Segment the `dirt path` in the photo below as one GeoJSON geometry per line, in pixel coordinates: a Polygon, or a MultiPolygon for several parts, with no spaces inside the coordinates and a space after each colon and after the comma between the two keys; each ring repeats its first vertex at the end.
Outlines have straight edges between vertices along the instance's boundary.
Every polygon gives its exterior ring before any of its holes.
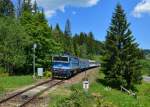
{"type": "Polygon", "coordinates": [[[77,83],[81,81],[86,77],[91,80],[92,79],[90,75],[96,74],[94,73],[100,70],[98,69],[100,68],[92,68],[94,69],[90,69],[79,74],[75,76],[70,79],[65,81],[65,82],[69,84],[73,84],[77,83]]]}

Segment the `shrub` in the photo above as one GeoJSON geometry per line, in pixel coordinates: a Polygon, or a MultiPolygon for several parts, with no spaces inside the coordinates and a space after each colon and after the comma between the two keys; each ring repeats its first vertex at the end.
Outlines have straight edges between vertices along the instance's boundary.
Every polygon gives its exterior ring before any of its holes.
{"type": "Polygon", "coordinates": [[[52,77],[52,72],[50,71],[45,71],[44,73],[44,77],[48,78],[52,77]]]}
{"type": "Polygon", "coordinates": [[[57,107],[92,107],[93,103],[94,104],[92,100],[93,98],[93,97],[86,93],[82,92],[78,90],[77,90],[71,94],[70,97],[60,100],[57,104],[57,107]]]}
{"type": "Polygon", "coordinates": [[[58,101],[55,107],[117,107],[110,102],[105,101],[102,96],[97,96],[97,92],[96,95],[96,96],[90,94],[90,93],[82,91],[79,90],[74,88],[73,86],[71,89],[73,92],[69,97],[65,98],[62,99],[58,101]]]}
{"type": "Polygon", "coordinates": [[[10,75],[3,69],[5,68],[0,67],[0,75],[1,77],[6,76],[10,75]]]}

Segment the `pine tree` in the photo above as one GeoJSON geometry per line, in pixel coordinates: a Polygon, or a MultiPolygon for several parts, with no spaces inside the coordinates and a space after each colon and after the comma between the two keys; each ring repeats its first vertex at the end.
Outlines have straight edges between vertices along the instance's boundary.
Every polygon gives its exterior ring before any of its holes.
{"type": "Polygon", "coordinates": [[[10,16],[14,17],[15,15],[14,6],[11,0],[0,0],[0,16],[10,16]]]}
{"type": "Polygon", "coordinates": [[[57,25],[56,23],[56,27],[54,29],[50,28],[52,31],[52,35],[53,39],[57,42],[61,49],[61,51],[65,52],[64,51],[64,43],[65,45],[64,40],[64,34],[60,28],[58,23],[57,25]]]}
{"type": "Polygon", "coordinates": [[[71,35],[72,35],[71,32],[71,24],[69,20],[70,19],[67,19],[65,27],[64,36],[64,46],[65,44],[64,49],[65,53],[71,53],[69,54],[73,53],[73,47],[71,35]]]}
{"type": "Polygon", "coordinates": [[[23,4],[22,9],[23,13],[25,11],[31,12],[32,14],[32,7],[31,0],[23,0],[22,6],[23,4]]]}
{"type": "Polygon", "coordinates": [[[70,36],[71,36],[71,23],[69,19],[67,19],[65,27],[65,33],[64,31],[65,35],[70,36]]]}
{"type": "Polygon", "coordinates": [[[56,41],[58,43],[62,43],[62,36],[63,34],[59,26],[59,24],[56,24],[56,26],[52,32],[53,37],[56,41]]]}
{"type": "Polygon", "coordinates": [[[87,35],[85,33],[81,32],[79,36],[78,43],[81,45],[85,44],[86,42],[87,35]]]}
{"type": "Polygon", "coordinates": [[[109,84],[114,86],[115,87],[120,87],[120,85],[122,85],[128,88],[132,88],[130,87],[133,86],[134,83],[139,83],[141,80],[142,79],[141,74],[140,67],[138,63],[139,56],[139,51],[138,44],[136,43],[131,31],[129,27],[130,24],[127,22],[125,13],[120,4],[118,4],[113,15],[109,29],[107,32],[106,40],[105,44],[105,48],[106,48],[102,65],[102,69],[105,75],[105,79],[109,84]]]}
{"type": "Polygon", "coordinates": [[[95,52],[94,53],[95,49],[93,48],[95,48],[94,44],[95,46],[94,41],[94,37],[92,32],[89,32],[87,38],[87,46],[88,46],[87,50],[89,57],[89,58],[93,58],[92,57],[95,52]]]}
{"type": "Polygon", "coordinates": [[[79,37],[76,33],[73,38],[73,46],[74,52],[73,52],[75,56],[78,56],[79,58],[79,53],[80,55],[79,50],[78,37],[79,37]]]}
{"type": "Polygon", "coordinates": [[[88,55],[87,50],[87,46],[88,45],[84,44],[80,46],[79,47],[79,56],[82,58],[90,58],[86,55],[88,55]]]}

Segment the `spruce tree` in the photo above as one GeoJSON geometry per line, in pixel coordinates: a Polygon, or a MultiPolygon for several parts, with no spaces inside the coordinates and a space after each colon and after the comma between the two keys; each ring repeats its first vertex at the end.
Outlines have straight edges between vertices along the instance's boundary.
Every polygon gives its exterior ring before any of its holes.
{"type": "Polygon", "coordinates": [[[51,31],[53,39],[55,40],[60,47],[61,49],[62,54],[64,51],[64,34],[61,29],[60,30],[59,24],[56,24],[55,28],[53,29],[51,28],[52,31],[51,31]]]}
{"type": "Polygon", "coordinates": [[[131,88],[134,84],[135,83],[140,83],[141,79],[142,79],[141,74],[140,66],[138,63],[140,51],[139,52],[138,44],[136,43],[131,31],[129,27],[131,25],[127,22],[126,15],[120,4],[118,4],[112,17],[111,24],[107,32],[106,40],[105,45],[105,52],[103,61],[102,65],[102,69],[105,75],[105,79],[107,82],[109,84],[115,87],[120,87],[120,85],[124,86],[127,88],[131,88]]]}
{"type": "Polygon", "coordinates": [[[70,36],[71,36],[71,23],[69,19],[67,19],[65,27],[65,35],[70,36]]]}
{"type": "Polygon", "coordinates": [[[23,13],[25,11],[32,12],[32,7],[31,0],[23,0],[22,7],[23,13]]]}
{"type": "Polygon", "coordinates": [[[59,24],[56,24],[56,25],[52,32],[53,37],[56,41],[58,43],[62,43],[62,36],[63,34],[59,26],[59,24]]]}
{"type": "Polygon", "coordinates": [[[71,24],[69,19],[68,18],[65,25],[64,38],[64,49],[65,53],[71,53],[69,54],[73,53],[73,48],[71,34],[72,36],[71,31],[71,24]]]}
{"type": "Polygon", "coordinates": [[[88,45],[87,51],[89,58],[93,58],[92,57],[94,53],[94,46],[95,48],[94,43],[94,36],[92,32],[89,32],[87,38],[87,47],[88,45]]]}
{"type": "Polygon", "coordinates": [[[79,46],[78,39],[79,35],[77,34],[76,33],[73,37],[73,43],[74,55],[79,57],[79,46]]]}

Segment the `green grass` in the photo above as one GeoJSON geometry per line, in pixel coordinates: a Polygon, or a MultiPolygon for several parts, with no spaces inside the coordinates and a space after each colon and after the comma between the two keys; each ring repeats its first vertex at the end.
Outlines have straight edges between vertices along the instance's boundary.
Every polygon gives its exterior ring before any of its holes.
{"type": "MultiPolygon", "coordinates": [[[[137,90],[136,95],[138,96],[136,97],[129,95],[126,93],[116,89],[113,89],[102,84],[102,82],[96,80],[101,79],[101,81],[104,77],[104,74],[102,73],[98,73],[97,71],[97,74],[93,74],[91,73],[90,84],[90,88],[88,92],[88,95],[93,99],[88,99],[89,97],[84,96],[84,93],[82,93],[83,89],[82,88],[82,82],[73,85],[69,85],[66,87],[61,87],[54,92],[50,93],[51,100],[49,105],[50,105],[49,107],[64,107],[60,105],[69,104],[71,105],[72,103],[72,106],[67,106],[67,107],[77,107],[73,105],[76,103],[80,102],[82,106],[79,107],[84,107],[85,104],[87,106],[85,107],[87,107],[89,106],[85,103],[89,103],[90,106],[89,107],[95,107],[95,104],[97,104],[99,100],[97,100],[94,98],[93,97],[93,93],[95,95],[101,96],[100,101],[101,104],[103,104],[97,107],[149,107],[150,105],[150,83],[147,83],[143,81],[142,84],[138,85],[135,85],[135,86],[137,90]],[[72,90],[72,87],[80,91],[80,92],[78,95],[75,91],[76,95],[72,90]],[[91,80],[92,78],[92,82],[91,80]],[[64,102],[66,103],[63,103],[64,102]],[[91,105],[92,104],[94,105],[91,105]]],[[[142,70],[143,75],[149,75],[150,73],[150,60],[146,59],[147,60],[142,60],[139,62],[143,65],[142,70]]],[[[96,57],[95,57],[96,59],[98,58],[96,57]]]]}
{"type": "Polygon", "coordinates": [[[96,55],[92,58],[96,61],[101,62],[103,57],[102,55],[96,55]]]}
{"type": "Polygon", "coordinates": [[[61,100],[66,98],[69,97],[70,93],[71,95],[70,85],[65,85],[63,86],[59,86],[54,90],[49,93],[50,99],[49,103],[49,107],[55,107],[57,105],[58,101],[62,101],[61,100]]]}
{"type": "Polygon", "coordinates": [[[3,67],[0,66],[0,77],[7,76],[8,76],[8,74],[3,67]]]}
{"type": "Polygon", "coordinates": [[[127,94],[122,92],[118,90],[113,89],[109,90],[106,90],[106,87],[99,83],[94,83],[91,85],[90,92],[93,92],[101,94],[103,97],[104,95],[105,100],[109,101],[118,106],[119,107],[149,107],[150,103],[150,84],[146,83],[144,83],[141,85],[136,86],[139,92],[137,92],[137,99],[132,96],[128,95],[127,94]]]}
{"type": "MultiPolygon", "coordinates": [[[[137,96],[137,98],[136,98],[125,93],[115,89],[107,90],[106,86],[105,86],[101,83],[96,81],[92,83],[90,88],[90,92],[95,92],[101,94],[104,98],[106,100],[110,102],[111,102],[119,107],[149,107],[150,103],[150,83],[145,83],[143,82],[142,84],[138,85],[135,86],[138,91],[136,92],[137,96]]],[[[99,79],[103,79],[104,75],[101,73],[100,74],[99,73],[100,77],[99,79]]]]}
{"type": "Polygon", "coordinates": [[[34,82],[36,81],[32,79],[32,76],[7,76],[5,77],[0,77],[0,91],[1,93],[7,91],[14,90],[18,88],[19,87],[25,86],[33,83],[34,82]]]}
{"type": "MultiPolygon", "coordinates": [[[[128,95],[128,94],[115,89],[109,88],[103,85],[101,82],[97,81],[92,81],[94,82],[90,83],[90,88],[88,92],[88,93],[91,97],[94,94],[102,96],[102,98],[100,98],[100,100],[103,106],[97,106],[99,107],[103,107],[105,105],[107,107],[149,107],[150,105],[150,83],[144,83],[144,81],[141,85],[137,85],[134,87],[136,87],[138,91],[136,92],[137,96],[137,98],[133,97],[134,96],[128,95]]],[[[55,99],[55,106],[52,106],[52,102],[49,107],[59,107],[61,106],[56,106],[57,104],[60,105],[61,101],[67,101],[65,102],[70,103],[70,99],[77,101],[75,102],[80,102],[84,104],[85,101],[85,103],[88,102],[90,104],[96,104],[97,102],[98,101],[94,99],[96,98],[93,98],[89,100],[88,99],[88,97],[83,97],[82,95],[78,95],[79,99],[72,99],[72,90],[71,92],[69,91],[73,88],[72,87],[78,90],[82,91],[82,82],[71,86],[60,88],[59,87],[59,91],[56,91],[55,94],[50,94],[54,102],[55,99]],[[69,92],[71,94],[65,94],[69,92]],[[67,96],[67,100],[66,98],[67,96]]],[[[98,79],[103,79],[104,75],[101,73],[99,74],[96,75],[101,77],[98,79]]],[[[91,107],[93,107],[92,105],[91,107]]],[[[72,101],[71,102],[72,104],[72,101]]]]}
{"type": "Polygon", "coordinates": [[[143,59],[145,60],[141,60],[140,62],[142,66],[142,71],[143,75],[150,75],[150,59],[143,59]]]}

